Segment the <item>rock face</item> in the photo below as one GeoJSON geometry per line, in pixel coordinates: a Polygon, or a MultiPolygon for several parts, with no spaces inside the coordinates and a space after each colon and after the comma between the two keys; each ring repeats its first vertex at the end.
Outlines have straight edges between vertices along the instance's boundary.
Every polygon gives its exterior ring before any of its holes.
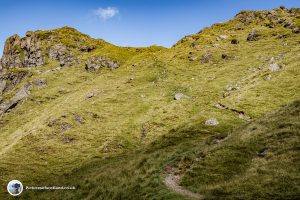
{"type": "Polygon", "coordinates": [[[49,49],[49,57],[50,59],[59,61],[61,67],[64,66],[70,66],[75,63],[75,59],[74,58],[68,50],[66,46],[62,44],[58,44],[53,46],[49,49]]]}
{"type": "Polygon", "coordinates": [[[101,57],[93,57],[93,58],[87,61],[85,65],[85,69],[89,72],[96,72],[100,70],[101,68],[105,68],[114,69],[118,68],[120,64],[118,61],[114,61],[107,58],[101,57]]]}
{"type": "Polygon", "coordinates": [[[34,33],[35,32],[28,32],[27,31],[26,36],[27,37],[21,38],[17,35],[12,36],[6,40],[3,55],[1,62],[2,68],[14,68],[19,67],[17,68],[28,67],[36,67],[40,66],[44,63],[44,59],[42,56],[42,52],[40,47],[40,43],[37,37],[34,33]]]}
{"type": "Polygon", "coordinates": [[[23,87],[16,93],[14,97],[7,101],[1,104],[0,105],[0,115],[6,112],[10,109],[14,107],[22,100],[28,96],[32,87],[31,84],[28,84],[23,87]]]}

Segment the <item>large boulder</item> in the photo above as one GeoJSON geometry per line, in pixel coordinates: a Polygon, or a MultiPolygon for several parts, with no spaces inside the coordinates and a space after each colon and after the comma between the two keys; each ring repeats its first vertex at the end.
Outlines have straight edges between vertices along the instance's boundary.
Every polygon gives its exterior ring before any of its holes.
{"type": "Polygon", "coordinates": [[[100,70],[101,68],[105,68],[114,69],[118,68],[120,64],[118,61],[114,61],[108,58],[102,57],[94,57],[92,58],[86,62],[85,67],[85,69],[89,72],[96,72],[100,70]]]}

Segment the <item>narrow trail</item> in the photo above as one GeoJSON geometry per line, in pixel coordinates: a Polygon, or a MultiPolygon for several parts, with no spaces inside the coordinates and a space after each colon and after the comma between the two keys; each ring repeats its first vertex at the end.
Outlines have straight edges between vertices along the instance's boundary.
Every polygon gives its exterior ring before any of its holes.
{"type": "Polygon", "coordinates": [[[174,192],[182,195],[188,197],[195,199],[204,199],[204,196],[200,194],[196,193],[193,192],[186,189],[179,185],[178,184],[180,179],[179,176],[176,176],[172,174],[168,174],[165,178],[164,181],[165,185],[171,190],[174,192]]]}

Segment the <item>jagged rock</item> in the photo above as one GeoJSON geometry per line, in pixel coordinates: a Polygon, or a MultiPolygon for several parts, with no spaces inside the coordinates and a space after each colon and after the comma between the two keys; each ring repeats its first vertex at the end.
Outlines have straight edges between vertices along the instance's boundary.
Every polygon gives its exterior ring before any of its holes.
{"type": "Polygon", "coordinates": [[[15,94],[15,96],[9,100],[5,102],[0,105],[0,115],[6,112],[10,109],[11,109],[16,106],[19,102],[20,101],[27,97],[30,93],[32,86],[31,84],[28,84],[24,86],[15,94]]]}
{"type": "Polygon", "coordinates": [[[35,85],[39,88],[42,88],[46,86],[47,84],[47,83],[46,79],[40,79],[35,81],[35,85]]]}
{"type": "Polygon", "coordinates": [[[17,35],[12,36],[6,40],[2,59],[1,60],[1,64],[3,68],[11,68],[32,67],[36,67],[40,66],[45,63],[44,62],[44,58],[42,56],[42,50],[41,50],[39,41],[36,35],[32,32],[28,32],[27,31],[26,36],[27,37],[21,38],[17,35]]]}
{"type": "Polygon", "coordinates": [[[270,71],[278,71],[282,68],[281,67],[279,64],[275,63],[271,63],[268,68],[270,71]]]}
{"type": "Polygon", "coordinates": [[[189,99],[190,99],[190,97],[181,93],[176,93],[174,97],[174,100],[189,99]]]}
{"type": "Polygon", "coordinates": [[[3,75],[2,75],[1,79],[4,80],[6,80],[6,85],[4,91],[6,92],[11,90],[24,79],[28,76],[32,75],[31,74],[30,72],[25,71],[21,71],[19,72],[7,73],[3,75]]]}
{"type": "Polygon", "coordinates": [[[76,61],[75,59],[65,45],[62,44],[58,44],[53,46],[49,49],[49,57],[50,59],[59,61],[61,67],[66,66],[70,66],[76,63],[76,61]]]}
{"type": "Polygon", "coordinates": [[[101,68],[105,68],[114,69],[118,68],[120,64],[119,63],[118,61],[114,61],[107,58],[101,57],[93,57],[93,58],[87,61],[85,65],[85,69],[89,72],[96,72],[100,70],[101,68]]]}
{"type": "Polygon", "coordinates": [[[219,124],[218,120],[214,118],[211,118],[207,120],[206,119],[205,124],[207,126],[215,126],[219,124]]]}
{"type": "Polygon", "coordinates": [[[206,63],[210,62],[210,61],[212,58],[212,54],[210,52],[206,52],[206,53],[202,55],[201,62],[202,63],[206,63]]]}
{"type": "Polygon", "coordinates": [[[247,41],[257,41],[259,36],[259,35],[256,30],[253,30],[248,34],[247,41]]]}

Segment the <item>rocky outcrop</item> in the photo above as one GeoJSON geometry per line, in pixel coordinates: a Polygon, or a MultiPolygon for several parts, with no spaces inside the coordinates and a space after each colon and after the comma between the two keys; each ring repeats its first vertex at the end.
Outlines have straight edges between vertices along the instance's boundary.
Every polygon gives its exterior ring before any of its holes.
{"type": "Polygon", "coordinates": [[[53,46],[49,49],[49,57],[50,59],[59,61],[61,67],[64,66],[70,66],[76,63],[76,61],[74,57],[64,44],[58,44],[53,46]]]}
{"type": "Polygon", "coordinates": [[[30,90],[32,89],[32,85],[30,84],[26,84],[28,85],[23,86],[15,95],[14,97],[7,101],[1,104],[0,105],[0,115],[1,115],[11,109],[15,107],[19,102],[25,98],[30,94],[30,90]]]}
{"type": "Polygon", "coordinates": [[[42,55],[42,52],[40,42],[34,32],[28,32],[27,31],[26,36],[27,37],[21,38],[17,35],[12,36],[6,40],[3,55],[1,59],[1,62],[2,68],[17,68],[32,67],[36,67],[40,66],[44,63],[44,59],[42,55]]]}
{"type": "Polygon", "coordinates": [[[118,61],[114,61],[108,58],[102,57],[93,57],[93,58],[87,61],[85,65],[85,69],[89,72],[96,72],[100,70],[101,68],[105,68],[114,69],[118,68],[120,64],[118,61]]]}

